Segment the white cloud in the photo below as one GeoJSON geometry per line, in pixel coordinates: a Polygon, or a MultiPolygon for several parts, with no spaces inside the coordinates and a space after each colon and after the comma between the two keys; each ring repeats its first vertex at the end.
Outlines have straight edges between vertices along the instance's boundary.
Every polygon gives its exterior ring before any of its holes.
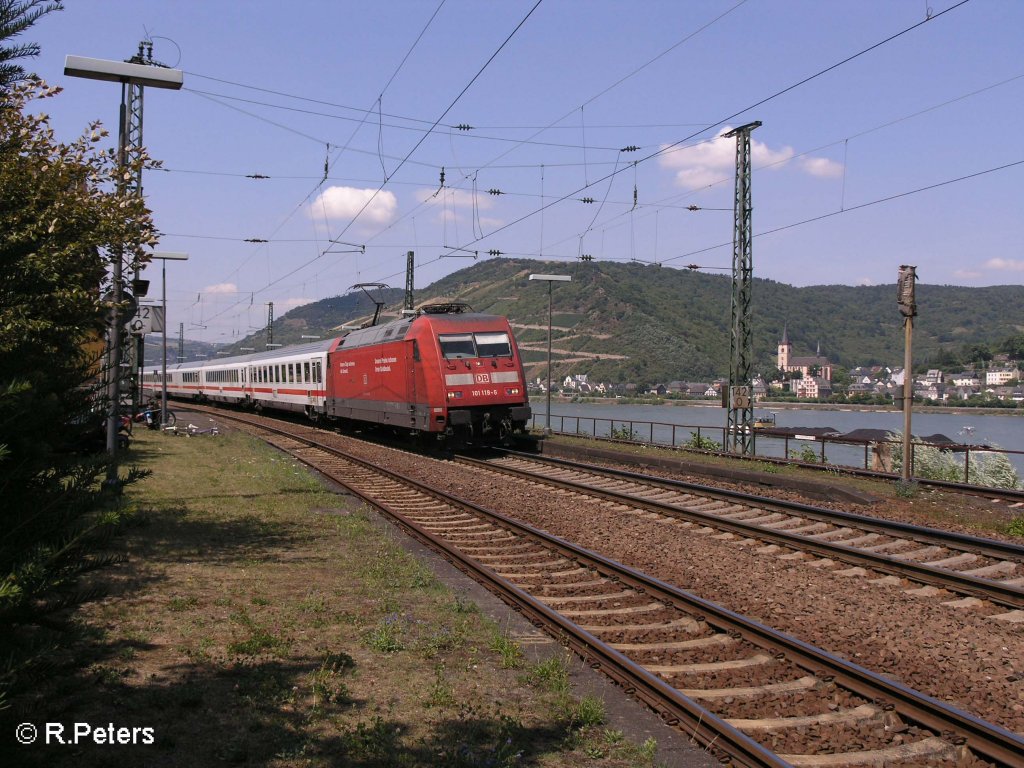
{"type": "Polygon", "coordinates": [[[982,277],[982,273],[977,271],[969,270],[956,270],[953,274],[954,277],[960,279],[973,279],[982,277]]]}
{"type": "Polygon", "coordinates": [[[842,176],[844,168],[842,164],[827,158],[815,157],[802,157],[799,161],[800,166],[804,171],[813,176],[825,178],[836,178],[842,176]]]}
{"type": "Polygon", "coordinates": [[[284,307],[286,311],[316,301],[316,299],[295,297],[293,298],[289,298],[282,301],[275,302],[275,307],[284,307]]]}
{"type": "Polygon", "coordinates": [[[392,222],[396,217],[398,205],[396,196],[391,191],[379,191],[367,188],[362,189],[343,186],[332,186],[324,190],[313,202],[310,209],[310,216],[315,219],[325,217],[329,219],[350,219],[359,214],[359,220],[377,224],[386,224],[392,222]]]}
{"type": "Polygon", "coordinates": [[[985,267],[995,270],[1019,272],[1017,271],[1024,271],[1024,260],[1000,258],[996,257],[985,262],[985,267]]]}
{"type": "Polygon", "coordinates": [[[856,283],[857,286],[872,286],[876,284],[872,278],[864,277],[857,280],[856,283]]]}
{"type": "Polygon", "coordinates": [[[210,294],[232,294],[238,292],[237,285],[233,283],[223,283],[207,286],[201,289],[201,293],[210,294]]]}
{"type": "MultiPolygon", "coordinates": [[[[689,189],[695,189],[733,178],[735,171],[735,139],[722,137],[732,128],[726,125],[714,139],[692,146],[671,150],[659,156],[659,162],[662,167],[675,171],[676,181],[679,185],[689,189]]],[[[756,168],[777,169],[794,158],[796,153],[792,147],[786,146],[774,149],[759,141],[751,136],[751,163],[756,168]]],[[[801,157],[797,167],[802,171],[815,177],[834,177],[842,174],[842,165],[826,158],[801,157]]]]}

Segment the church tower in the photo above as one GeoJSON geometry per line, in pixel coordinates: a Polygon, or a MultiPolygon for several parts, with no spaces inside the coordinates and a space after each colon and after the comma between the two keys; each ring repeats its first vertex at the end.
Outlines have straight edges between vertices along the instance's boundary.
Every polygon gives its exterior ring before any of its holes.
{"type": "Polygon", "coordinates": [[[785,371],[791,358],[792,346],[788,338],[788,323],[784,325],[784,330],[782,338],[778,346],[777,366],[780,370],[785,371]]]}

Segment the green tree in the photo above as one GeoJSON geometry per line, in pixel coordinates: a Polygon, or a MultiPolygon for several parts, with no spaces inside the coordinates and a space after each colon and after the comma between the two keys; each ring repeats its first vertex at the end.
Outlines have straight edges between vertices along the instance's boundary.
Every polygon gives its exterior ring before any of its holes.
{"type": "Polygon", "coordinates": [[[1024,334],[1016,334],[1004,340],[1000,346],[1000,350],[1016,360],[1024,360],[1024,334]]]}
{"type": "MultiPolygon", "coordinates": [[[[46,116],[27,113],[31,104],[54,97],[59,91],[31,78],[8,88],[0,108],[0,447],[0,670],[0,701],[25,678],[25,671],[44,658],[65,624],[67,609],[90,596],[78,590],[78,576],[110,562],[101,547],[124,515],[103,492],[98,480],[105,470],[105,457],[71,453],[82,433],[101,424],[103,404],[91,398],[99,369],[95,352],[110,307],[102,298],[110,292],[108,269],[111,259],[141,255],[143,246],[154,242],[152,221],[140,197],[125,198],[117,192],[118,170],[114,151],[97,147],[106,134],[97,122],[74,144],[56,143],[46,116]]],[[[130,472],[124,483],[138,476],[130,472]]]]}

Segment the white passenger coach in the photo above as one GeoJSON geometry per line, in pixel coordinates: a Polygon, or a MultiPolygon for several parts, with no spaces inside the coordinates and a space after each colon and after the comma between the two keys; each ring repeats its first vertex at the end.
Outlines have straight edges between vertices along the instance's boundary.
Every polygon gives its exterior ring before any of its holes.
{"type": "MultiPolygon", "coordinates": [[[[337,338],[252,354],[167,365],[167,392],[169,397],[236,404],[258,408],[267,407],[306,413],[313,417],[323,412],[327,355],[337,338]]],[[[148,365],[144,368],[142,388],[145,396],[161,396],[161,366],[148,365]]]]}

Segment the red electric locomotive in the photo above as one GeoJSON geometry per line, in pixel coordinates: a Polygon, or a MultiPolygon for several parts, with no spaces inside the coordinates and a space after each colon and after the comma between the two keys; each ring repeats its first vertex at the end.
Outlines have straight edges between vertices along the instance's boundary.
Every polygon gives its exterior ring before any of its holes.
{"type": "Polygon", "coordinates": [[[324,414],[329,418],[373,422],[446,437],[457,435],[473,439],[504,439],[516,432],[525,431],[530,415],[523,365],[508,322],[504,317],[466,312],[463,304],[424,306],[417,315],[349,333],[329,351],[324,414]]]}
{"type": "MultiPolygon", "coordinates": [[[[461,440],[500,441],[525,430],[531,415],[521,359],[506,317],[468,312],[465,304],[430,305],[392,322],[352,331],[341,338],[235,357],[173,365],[167,369],[167,391],[170,396],[235,404],[245,407],[305,412],[310,418],[385,425],[405,431],[461,440]]],[[[159,396],[163,373],[158,367],[148,367],[144,374],[144,392],[159,396]]]]}

